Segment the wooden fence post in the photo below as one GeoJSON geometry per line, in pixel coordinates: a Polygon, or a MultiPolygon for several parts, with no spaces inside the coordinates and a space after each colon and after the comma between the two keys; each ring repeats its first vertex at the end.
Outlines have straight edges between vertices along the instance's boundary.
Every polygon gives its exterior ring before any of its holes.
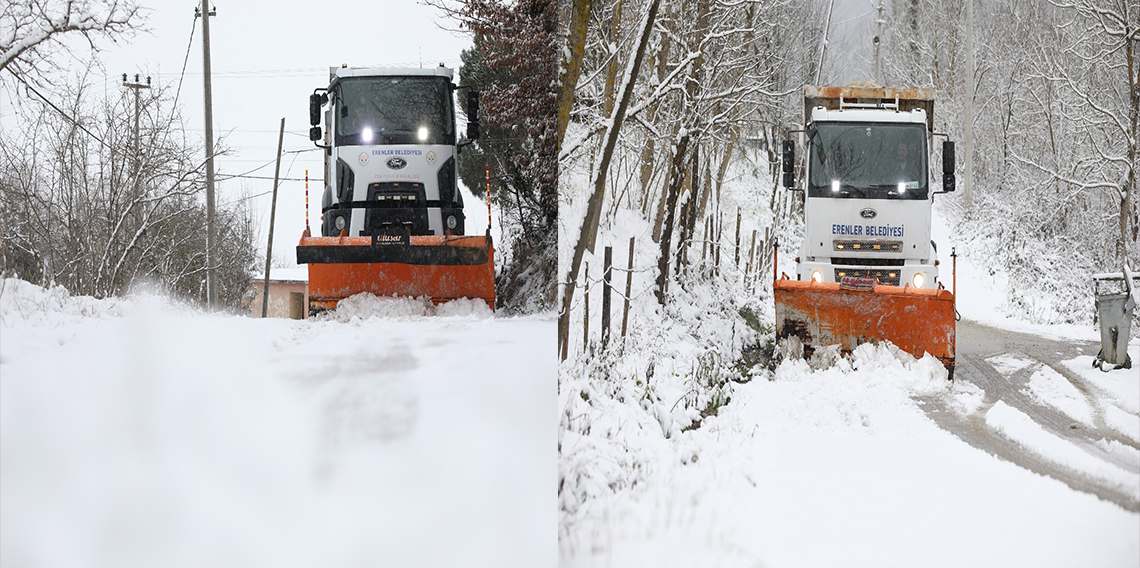
{"type": "Polygon", "coordinates": [[[602,317],[601,321],[602,329],[601,335],[602,349],[604,350],[608,343],[610,324],[611,293],[612,271],[612,246],[606,246],[604,250],[603,294],[602,307],[602,317]]]}
{"type": "Polygon", "coordinates": [[[589,291],[588,262],[585,267],[585,271],[583,280],[585,288],[584,299],[584,329],[583,352],[585,353],[588,347],[589,329],[589,291]]]}
{"type": "Polygon", "coordinates": [[[622,331],[623,345],[627,330],[628,315],[629,311],[631,290],[632,275],[634,263],[634,251],[635,237],[631,237],[629,245],[627,279],[625,288],[623,316],[622,325],[622,331]]]}
{"type": "Polygon", "coordinates": [[[740,241],[741,219],[741,211],[738,206],[734,250],[734,268],[739,272],[739,267],[740,253],[739,249],[740,241]]]}
{"type": "Polygon", "coordinates": [[[721,243],[722,235],[722,227],[723,219],[718,216],[714,228],[715,249],[714,268],[714,276],[719,276],[720,272],[721,243]]]}
{"type": "Polygon", "coordinates": [[[752,232],[752,236],[749,255],[745,272],[746,291],[751,288],[751,282],[749,279],[751,274],[755,253],[757,231],[755,228],[752,232]]]}
{"type": "Polygon", "coordinates": [[[709,247],[709,238],[711,223],[711,219],[707,216],[703,224],[702,254],[701,267],[702,276],[707,275],[707,254],[709,247]]]}

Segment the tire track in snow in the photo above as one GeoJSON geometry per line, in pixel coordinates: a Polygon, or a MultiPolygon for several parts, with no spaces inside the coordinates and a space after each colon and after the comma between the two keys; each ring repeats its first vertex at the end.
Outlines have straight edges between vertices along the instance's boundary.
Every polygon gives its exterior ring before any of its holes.
{"type": "Polygon", "coordinates": [[[1102,407],[1103,393],[1067,369],[1062,362],[1087,353],[1095,353],[1099,346],[1094,343],[1081,341],[1056,341],[1033,335],[1002,330],[962,319],[957,326],[957,360],[956,381],[968,381],[984,391],[983,403],[975,412],[965,415],[952,404],[952,399],[944,397],[923,397],[919,399],[926,414],[939,426],[972,446],[1035,472],[1061,481],[1075,490],[1093,494],[1133,512],[1140,512],[1140,503],[1134,490],[1123,489],[1078,469],[1058,463],[1028,449],[993,429],[985,420],[986,413],[999,401],[1027,415],[1047,432],[1072,444],[1089,455],[1132,473],[1140,473],[1140,465],[1130,453],[1112,452],[1107,448],[1113,441],[1128,447],[1140,449],[1135,441],[1106,426],[1102,407]],[[1082,425],[1063,412],[1029,394],[1028,384],[1034,374],[1046,367],[1063,377],[1083,395],[1093,415],[1093,426],[1082,425]],[[1002,365],[996,358],[1004,355],[1033,362],[1017,368],[1002,365]]]}

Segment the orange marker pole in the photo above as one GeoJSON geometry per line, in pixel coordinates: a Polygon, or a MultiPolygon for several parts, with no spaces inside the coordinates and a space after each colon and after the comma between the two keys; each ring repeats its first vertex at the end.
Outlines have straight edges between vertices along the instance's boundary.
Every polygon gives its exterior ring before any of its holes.
{"type": "Polygon", "coordinates": [[[308,232],[310,227],[309,218],[309,188],[308,171],[306,168],[305,173],[305,202],[306,224],[306,232],[308,232]]]}
{"type": "Polygon", "coordinates": [[[491,228],[491,205],[490,184],[489,165],[485,166],[486,178],[486,195],[488,214],[488,218],[487,233],[489,237],[491,228]]]}

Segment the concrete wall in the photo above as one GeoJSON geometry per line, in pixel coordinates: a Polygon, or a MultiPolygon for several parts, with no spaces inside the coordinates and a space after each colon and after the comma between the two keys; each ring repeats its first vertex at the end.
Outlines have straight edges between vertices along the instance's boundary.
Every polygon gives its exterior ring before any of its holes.
{"type": "MultiPolygon", "coordinates": [[[[308,315],[308,298],[307,283],[291,281],[283,282],[270,280],[269,287],[268,317],[306,319],[308,315]],[[297,298],[293,294],[300,294],[300,303],[295,303],[297,298]]],[[[261,317],[262,311],[262,280],[256,280],[253,284],[256,296],[250,308],[250,316],[255,317],[261,317]]]]}

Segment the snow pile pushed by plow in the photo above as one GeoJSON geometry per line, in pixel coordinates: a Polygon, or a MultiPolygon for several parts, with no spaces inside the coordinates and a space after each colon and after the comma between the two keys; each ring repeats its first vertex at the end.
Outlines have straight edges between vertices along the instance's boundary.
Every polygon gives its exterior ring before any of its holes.
{"type": "Polygon", "coordinates": [[[258,319],[204,313],[154,295],[115,301],[67,297],[66,292],[8,280],[0,297],[0,526],[0,566],[82,566],[547,565],[556,563],[554,322],[549,315],[515,318],[490,318],[486,307],[441,305],[427,318],[412,301],[359,301],[345,308],[350,322],[258,319]]]}
{"type": "Polygon", "coordinates": [[[477,299],[461,298],[436,306],[428,296],[416,298],[402,297],[379,297],[365,292],[351,296],[340,301],[336,310],[318,314],[314,319],[318,321],[334,321],[342,323],[357,323],[374,318],[405,321],[428,317],[472,317],[479,319],[492,318],[494,314],[485,301],[477,299]]]}

